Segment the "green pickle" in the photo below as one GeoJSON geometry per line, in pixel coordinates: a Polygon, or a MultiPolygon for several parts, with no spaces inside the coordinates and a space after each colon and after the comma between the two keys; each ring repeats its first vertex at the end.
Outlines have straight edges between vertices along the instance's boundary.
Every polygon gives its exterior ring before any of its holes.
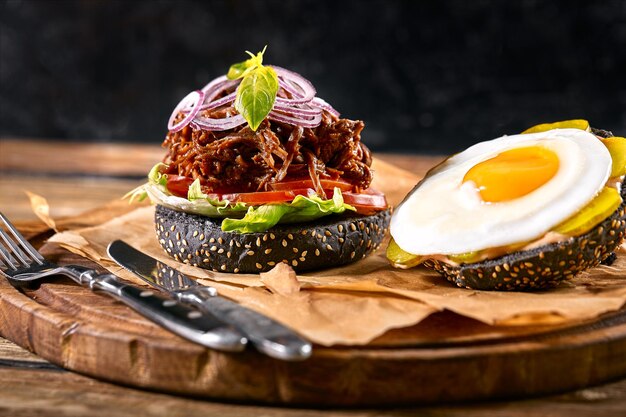
{"type": "Polygon", "coordinates": [[[617,190],[606,186],[592,201],[575,215],[566,220],[553,229],[556,232],[567,235],[576,236],[584,233],[590,230],[611,215],[619,207],[622,202],[621,196],[617,190]]]}
{"type": "Polygon", "coordinates": [[[405,251],[399,247],[393,238],[392,238],[388,246],[386,251],[386,255],[388,259],[395,267],[402,268],[410,268],[418,265],[422,263],[426,258],[418,255],[411,254],[405,251]]]}
{"type": "Polygon", "coordinates": [[[590,126],[588,121],[583,119],[572,119],[574,120],[558,121],[560,122],[548,123],[540,124],[532,127],[522,132],[523,134],[544,132],[555,129],[561,129],[570,128],[583,130],[590,131],[590,126]]]}
{"type": "Polygon", "coordinates": [[[612,160],[612,168],[611,177],[618,177],[626,175],[626,138],[620,137],[610,137],[601,140],[610,152],[612,160]]]}

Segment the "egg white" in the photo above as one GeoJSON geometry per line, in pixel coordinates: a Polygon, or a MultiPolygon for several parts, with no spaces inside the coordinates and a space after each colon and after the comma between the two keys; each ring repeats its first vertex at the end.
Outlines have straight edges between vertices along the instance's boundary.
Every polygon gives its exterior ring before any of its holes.
{"type": "Polygon", "coordinates": [[[477,144],[450,158],[432,170],[428,174],[396,209],[391,219],[390,233],[400,248],[407,252],[418,255],[445,254],[459,254],[531,241],[541,237],[555,226],[573,215],[593,199],[606,183],[611,172],[611,157],[606,147],[593,134],[577,129],[556,129],[546,132],[505,136],[477,144]],[[521,197],[508,201],[493,203],[484,203],[472,183],[463,183],[464,176],[475,165],[508,150],[530,146],[542,146],[558,154],[559,168],[554,177],[537,189],[521,197]]]}

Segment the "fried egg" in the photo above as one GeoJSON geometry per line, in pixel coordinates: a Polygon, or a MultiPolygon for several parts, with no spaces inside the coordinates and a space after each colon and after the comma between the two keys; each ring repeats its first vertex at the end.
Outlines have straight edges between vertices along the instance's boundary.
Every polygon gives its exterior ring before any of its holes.
{"type": "Polygon", "coordinates": [[[396,209],[391,221],[390,232],[397,245],[406,252],[417,255],[453,255],[533,241],[543,236],[554,227],[575,214],[595,197],[604,186],[610,176],[612,160],[607,148],[591,133],[577,129],[555,129],[545,132],[506,136],[479,143],[448,159],[430,171],[396,209]]]}

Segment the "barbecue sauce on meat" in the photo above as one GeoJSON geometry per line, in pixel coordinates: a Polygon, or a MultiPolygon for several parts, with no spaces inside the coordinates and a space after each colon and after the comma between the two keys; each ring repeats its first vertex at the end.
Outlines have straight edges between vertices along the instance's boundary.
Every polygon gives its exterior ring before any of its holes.
{"type": "MultiPolygon", "coordinates": [[[[191,124],[177,132],[168,132],[162,146],[168,151],[164,161],[169,167],[166,173],[195,178],[199,178],[205,192],[222,193],[268,191],[272,183],[292,180],[311,179],[318,194],[325,195],[319,179],[342,179],[352,184],[355,192],[368,188],[372,180],[370,151],[360,140],[360,134],[364,126],[364,122],[337,118],[324,110],[320,125],[314,128],[304,128],[265,119],[254,133],[247,125],[225,131],[207,131],[191,124]]],[[[217,118],[236,113],[232,106],[204,112],[203,117],[217,118]]]]}

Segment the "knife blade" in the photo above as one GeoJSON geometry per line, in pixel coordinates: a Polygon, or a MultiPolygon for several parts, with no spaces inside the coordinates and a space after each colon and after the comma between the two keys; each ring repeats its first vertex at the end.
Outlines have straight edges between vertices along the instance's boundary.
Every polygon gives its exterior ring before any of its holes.
{"type": "Polygon", "coordinates": [[[171,267],[139,251],[119,239],[109,243],[107,251],[110,257],[121,266],[156,288],[168,293],[181,302],[192,305],[239,329],[255,347],[259,351],[273,358],[284,360],[303,360],[311,356],[312,350],[311,343],[304,339],[294,331],[270,318],[218,295],[215,288],[202,285],[171,267]]]}

